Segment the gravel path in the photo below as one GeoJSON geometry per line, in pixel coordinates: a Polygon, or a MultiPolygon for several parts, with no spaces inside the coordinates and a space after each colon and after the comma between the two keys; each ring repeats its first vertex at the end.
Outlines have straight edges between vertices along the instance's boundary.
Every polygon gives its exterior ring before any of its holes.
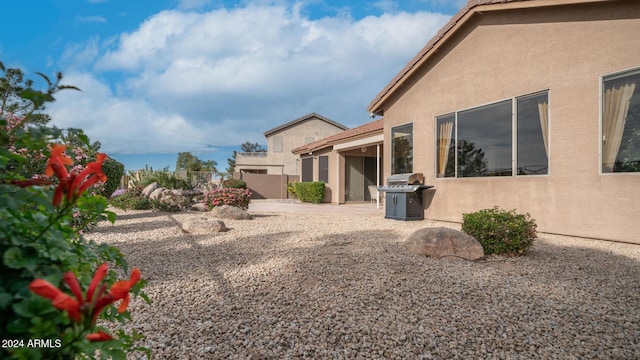
{"type": "Polygon", "coordinates": [[[144,289],[153,302],[151,306],[136,298],[130,306],[134,326],[146,335],[144,345],[152,349],[154,359],[246,359],[303,358],[406,359],[640,359],[640,246],[555,236],[539,239],[527,256],[515,258],[491,258],[474,263],[456,258],[433,259],[410,254],[400,244],[414,230],[434,224],[428,221],[406,222],[383,219],[379,214],[345,215],[253,212],[255,219],[247,221],[224,220],[230,231],[214,236],[184,234],[179,223],[202,214],[137,211],[118,212],[116,224],[102,223],[86,237],[120,247],[131,265],[140,268],[149,285],[144,289]]]}

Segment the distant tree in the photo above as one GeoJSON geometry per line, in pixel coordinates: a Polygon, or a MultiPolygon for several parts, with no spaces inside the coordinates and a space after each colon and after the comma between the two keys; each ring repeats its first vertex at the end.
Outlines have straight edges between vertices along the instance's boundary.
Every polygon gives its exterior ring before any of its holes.
{"type": "Polygon", "coordinates": [[[47,82],[49,89],[47,93],[32,90],[33,80],[25,80],[23,72],[19,69],[10,68],[6,69],[0,61],[0,70],[4,73],[0,80],[0,114],[5,114],[10,113],[19,117],[26,117],[23,123],[24,125],[31,124],[45,125],[50,121],[50,117],[40,112],[45,109],[44,103],[54,101],[53,95],[54,90],[69,88],[79,90],[75,87],[71,86],[60,85],[59,82],[62,78],[62,74],[58,72],[56,81],[52,82],[48,77],[40,73],[36,73],[40,76],[47,82]]]}
{"type": "Polygon", "coordinates": [[[195,171],[210,171],[217,174],[217,162],[213,160],[204,161],[189,152],[180,152],[177,159],[176,164],[176,171],[185,170],[190,172],[195,171]]]}
{"type": "MultiPolygon", "coordinates": [[[[258,143],[252,143],[247,141],[241,145],[241,152],[251,153],[260,152],[267,152],[267,149],[258,143]]],[[[228,166],[226,172],[229,177],[232,177],[235,170],[237,151],[233,151],[232,157],[227,159],[228,166]]]]}
{"type": "Polygon", "coordinates": [[[480,148],[476,148],[476,143],[464,139],[460,139],[458,143],[458,177],[467,177],[486,176],[488,169],[488,165],[484,151],[480,148]]]}

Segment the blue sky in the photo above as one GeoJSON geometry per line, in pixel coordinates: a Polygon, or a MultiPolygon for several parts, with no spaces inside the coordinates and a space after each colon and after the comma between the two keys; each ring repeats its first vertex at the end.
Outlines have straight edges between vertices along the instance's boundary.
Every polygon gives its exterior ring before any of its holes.
{"type": "Polygon", "coordinates": [[[204,160],[216,160],[221,170],[226,168],[226,158],[245,141],[265,144],[264,131],[314,111],[351,128],[369,122],[366,106],[375,96],[437,31],[465,4],[467,0],[361,1],[305,0],[301,1],[133,0],[47,0],[43,1],[4,1],[0,16],[0,59],[6,67],[21,68],[29,79],[37,80],[36,71],[51,75],[60,70],[64,75],[63,83],[78,86],[83,92],[63,91],[47,109],[55,126],[82,128],[92,140],[101,142],[103,151],[124,163],[127,169],[135,169],[148,164],[156,168],[173,166],[178,152],[190,151],[204,160]]]}

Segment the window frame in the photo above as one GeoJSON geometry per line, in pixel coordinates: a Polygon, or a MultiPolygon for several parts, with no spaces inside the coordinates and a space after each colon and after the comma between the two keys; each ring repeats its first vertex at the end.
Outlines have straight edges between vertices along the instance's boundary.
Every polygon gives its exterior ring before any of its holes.
{"type": "Polygon", "coordinates": [[[327,155],[322,155],[318,156],[318,181],[323,181],[326,185],[329,181],[329,156],[327,155]]]}
{"type": "Polygon", "coordinates": [[[396,174],[394,170],[395,170],[395,155],[394,134],[397,129],[407,126],[411,126],[411,168],[407,173],[412,173],[414,169],[414,122],[408,122],[406,123],[400,124],[392,127],[390,131],[390,155],[391,175],[396,174]]]}
{"type": "Polygon", "coordinates": [[[640,75],[640,66],[634,67],[601,75],[599,78],[599,110],[598,119],[599,125],[598,148],[598,170],[600,176],[640,176],[640,171],[630,172],[604,172],[603,169],[604,143],[603,139],[604,135],[604,131],[603,127],[604,123],[604,95],[605,81],[620,79],[627,76],[640,75]]]}
{"type": "Polygon", "coordinates": [[[510,177],[514,178],[525,177],[542,177],[550,175],[551,145],[551,134],[550,130],[551,120],[551,93],[549,89],[546,89],[534,92],[501,99],[479,105],[450,112],[445,112],[434,117],[434,172],[436,180],[447,179],[470,179],[499,178],[510,177]],[[458,113],[498,104],[507,101],[511,101],[511,138],[512,144],[511,151],[512,157],[511,161],[512,167],[511,176],[493,176],[461,177],[458,176],[458,154],[457,150],[458,132],[459,127],[458,120],[458,113]],[[518,174],[518,160],[517,156],[518,148],[517,125],[518,127],[517,111],[518,99],[529,97],[538,96],[546,93],[548,106],[547,115],[547,174],[518,174]],[[454,175],[450,177],[438,177],[438,119],[442,119],[453,115],[454,121],[452,135],[452,139],[454,150],[454,175]]]}

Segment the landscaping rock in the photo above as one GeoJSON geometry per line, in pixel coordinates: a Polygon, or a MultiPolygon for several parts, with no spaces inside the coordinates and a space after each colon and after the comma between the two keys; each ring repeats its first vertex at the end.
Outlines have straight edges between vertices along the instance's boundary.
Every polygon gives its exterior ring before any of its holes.
{"type": "Polygon", "coordinates": [[[157,189],[159,186],[160,185],[156,182],[153,182],[147,186],[142,190],[142,194],[147,197],[149,197],[153,191],[157,189]]]}
{"type": "Polygon", "coordinates": [[[251,220],[252,216],[248,212],[237,207],[226,205],[216,206],[211,210],[210,215],[217,218],[239,220],[251,220]]]}
{"type": "Polygon", "coordinates": [[[473,237],[460,231],[442,227],[420,229],[416,231],[408,237],[404,244],[407,249],[413,253],[438,258],[449,256],[455,256],[470,260],[476,260],[484,257],[482,245],[473,237]]]}
{"type": "Polygon", "coordinates": [[[197,211],[204,212],[208,210],[207,206],[205,204],[201,203],[197,203],[192,205],[190,210],[193,211],[197,211]]]}
{"type": "Polygon", "coordinates": [[[204,217],[195,219],[186,221],[182,225],[182,230],[185,232],[196,235],[200,235],[213,234],[228,231],[223,221],[204,217]]]}
{"type": "Polygon", "coordinates": [[[159,187],[152,191],[148,197],[153,200],[157,200],[161,198],[163,191],[165,191],[165,189],[161,187],[159,187]]]}

